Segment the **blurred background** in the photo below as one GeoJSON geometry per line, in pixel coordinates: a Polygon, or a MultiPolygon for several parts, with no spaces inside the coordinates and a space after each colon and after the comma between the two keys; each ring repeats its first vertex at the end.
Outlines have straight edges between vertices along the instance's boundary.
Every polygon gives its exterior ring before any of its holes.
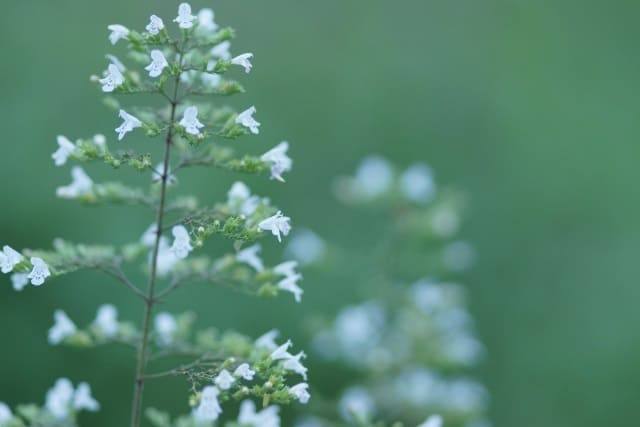
{"type": "MultiPolygon", "coordinates": [[[[192,2],[193,8],[214,7],[218,24],[232,26],[239,32],[231,52],[255,52],[254,73],[239,77],[249,92],[228,101],[239,109],[255,103],[262,126],[260,136],[239,141],[239,149],[261,153],[283,139],[290,140],[295,166],[285,186],[256,177],[244,179],[259,194],[268,194],[299,225],[309,226],[328,240],[365,250],[372,227],[349,225],[363,219],[336,203],[330,189],[334,175],[350,173],[363,156],[376,152],[403,166],[420,159],[432,165],[438,180],[467,191],[471,214],[461,235],[476,245],[479,263],[462,279],[469,286],[471,309],[489,356],[477,374],[491,392],[491,418],[497,427],[562,426],[566,427],[629,426],[635,416],[640,380],[640,341],[633,331],[639,319],[638,254],[640,202],[634,194],[640,177],[638,131],[639,72],[637,2],[561,1],[367,1],[221,0],[192,2]]],[[[73,139],[104,132],[114,148],[113,131],[120,120],[102,105],[100,92],[88,77],[106,68],[105,53],[123,53],[123,46],[108,45],[106,25],[117,23],[142,30],[151,12],[166,18],[175,16],[177,2],[32,0],[6,3],[0,21],[0,38],[3,51],[0,108],[5,149],[0,157],[0,178],[5,194],[0,211],[0,242],[18,248],[49,247],[55,236],[77,241],[120,244],[137,238],[153,220],[150,213],[134,207],[86,208],[54,198],[55,188],[69,181],[68,168],[55,168],[51,159],[57,133],[73,139]]],[[[139,321],[141,308],[120,286],[92,271],[54,280],[46,286],[14,292],[6,275],[0,287],[0,399],[9,403],[40,401],[58,376],[89,381],[105,410],[82,418],[95,426],[113,426],[128,418],[134,361],[126,348],[84,352],[48,346],[46,336],[55,308],[62,308],[80,324],[89,324],[101,302],[117,303],[123,318],[139,321]]],[[[358,298],[343,280],[319,281],[313,273],[306,275],[304,303],[293,306],[287,297],[269,301],[253,300],[212,288],[184,291],[164,309],[199,311],[201,323],[258,335],[271,323],[296,338],[298,321],[308,312],[333,312],[358,298]]],[[[209,202],[222,198],[235,177],[200,169],[181,178],[181,190],[192,189],[209,202]]],[[[176,394],[148,392],[148,402],[185,411],[184,383],[176,380],[176,394]]],[[[151,142],[131,134],[124,143],[143,152],[151,142]]],[[[93,178],[113,177],[113,172],[98,164],[87,168],[93,178]]],[[[279,248],[267,244],[273,261],[279,260],[279,248]]],[[[230,242],[211,242],[229,250],[230,242]]],[[[124,180],[135,174],[118,170],[124,180]]]]}

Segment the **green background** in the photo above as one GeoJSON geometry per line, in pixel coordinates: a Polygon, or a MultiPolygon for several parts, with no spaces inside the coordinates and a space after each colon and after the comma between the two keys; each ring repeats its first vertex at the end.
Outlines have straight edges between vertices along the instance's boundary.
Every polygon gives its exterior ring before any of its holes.
{"type": "MultiPolygon", "coordinates": [[[[375,151],[403,166],[418,159],[431,163],[440,182],[455,184],[469,193],[471,210],[463,235],[477,245],[479,265],[465,277],[480,335],[488,348],[488,358],[478,373],[491,392],[491,417],[497,427],[589,427],[634,425],[640,386],[638,323],[638,214],[638,74],[638,2],[500,0],[381,1],[224,0],[192,5],[214,7],[220,24],[233,26],[239,33],[232,52],[255,52],[254,73],[240,78],[249,92],[230,101],[238,109],[255,103],[263,130],[258,138],[244,138],[239,147],[259,153],[284,138],[291,142],[295,166],[285,186],[257,178],[245,179],[259,193],[268,194],[300,225],[308,225],[328,239],[364,249],[374,229],[355,214],[338,206],[330,193],[333,176],[350,172],[361,157],[375,151]]],[[[68,168],[54,168],[50,157],[57,133],[76,138],[103,132],[112,140],[118,119],[100,103],[101,94],[87,77],[105,68],[104,53],[124,51],[108,44],[106,26],[115,22],[142,30],[150,13],[160,14],[168,25],[178,3],[170,2],[10,0],[0,16],[2,55],[0,114],[2,125],[0,240],[15,247],[48,247],[53,238],[119,244],[138,236],[152,221],[151,214],[138,208],[86,208],[54,198],[55,187],[68,181],[68,168]]],[[[43,399],[44,391],[61,375],[90,382],[104,410],[82,418],[88,426],[124,425],[129,413],[133,359],[126,349],[85,352],[47,346],[46,335],[54,308],[64,308],[79,325],[90,322],[100,302],[118,303],[123,318],[138,320],[142,309],[122,288],[91,271],[52,281],[41,288],[15,293],[5,276],[0,292],[0,399],[12,404],[43,399]]],[[[197,311],[201,322],[255,334],[274,324],[295,337],[305,312],[332,311],[357,298],[343,279],[322,280],[312,273],[307,276],[304,304],[293,306],[287,297],[274,301],[255,301],[210,288],[186,290],[163,309],[197,311]]],[[[234,178],[214,171],[190,171],[181,182],[181,190],[193,189],[209,202],[221,198],[234,178]]],[[[147,402],[185,410],[184,384],[178,380],[168,392],[149,392],[147,402]]],[[[153,143],[132,134],[121,144],[143,150],[153,143]]],[[[114,173],[95,165],[88,172],[99,179],[114,173]]],[[[227,250],[229,243],[217,240],[209,247],[227,250]]],[[[123,180],[133,175],[119,170],[123,180]]]]}

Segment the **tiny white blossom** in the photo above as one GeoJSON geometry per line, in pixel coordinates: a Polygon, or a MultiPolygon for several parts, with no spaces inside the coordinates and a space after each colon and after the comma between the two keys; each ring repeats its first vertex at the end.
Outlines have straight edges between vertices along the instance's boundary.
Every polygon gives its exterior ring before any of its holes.
{"type": "Polygon", "coordinates": [[[2,273],[6,274],[12,271],[15,266],[24,260],[24,257],[18,252],[9,246],[5,245],[0,253],[0,266],[2,273]]]}
{"type": "Polygon", "coordinates": [[[198,30],[201,30],[209,32],[213,32],[217,30],[219,26],[214,22],[215,16],[214,11],[208,8],[204,8],[199,11],[197,15],[198,21],[198,30]]]}
{"type": "Polygon", "coordinates": [[[417,203],[426,203],[433,199],[436,192],[436,188],[433,176],[431,170],[426,164],[420,163],[416,163],[408,168],[400,177],[400,186],[401,190],[407,198],[417,203]]]}
{"type": "Polygon", "coordinates": [[[253,56],[253,54],[251,53],[244,53],[242,54],[237,56],[233,58],[232,58],[231,62],[232,64],[242,66],[247,74],[251,72],[252,66],[252,62],[251,64],[250,60],[253,56]]]}
{"type": "Polygon", "coordinates": [[[288,242],[287,246],[285,249],[285,254],[298,260],[303,265],[307,265],[312,264],[320,260],[324,255],[326,251],[326,243],[315,233],[308,229],[298,229],[297,231],[288,242]]]}
{"type": "Polygon", "coordinates": [[[221,390],[228,390],[231,386],[234,381],[235,383],[235,378],[225,369],[224,369],[215,377],[214,382],[221,390]]]}
{"type": "Polygon", "coordinates": [[[46,398],[45,407],[56,419],[63,419],[67,417],[71,408],[72,400],[74,396],[74,389],[71,381],[66,378],[59,378],[56,382],[53,388],[47,391],[46,398]]]}
{"type": "Polygon", "coordinates": [[[259,272],[264,271],[264,266],[262,261],[258,255],[258,252],[260,252],[261,248],[260,244],[255,244],[238,252],[235,257],[238,262],[244,263],[250,266],[259,272]]]}
{"type": "Polygon", "coordinates": [[[281,234],[286,236],[290,233],[291,227],[289,223],[290,219],[289,217],[283,215],[281,211],[278,211],[276,214],[262,221],[258,225],[258,229],[265,231],[271,231],[272,235],[276,237],[280,243],[281,241],[281,234]]]}
{"type": "Polygon", "coordinates": [[[83,382],[80,383],[75,391],[73,399],[73,408],[77,410],[97,411],[100,407],[99,403],[91,396],[91,390],[89,384],[83,382]]]}
{"type": "Polygon", "coordinates": [[[102,134],[95,134],[93,138],[93,142],[98,146],[104,147],[106,144],[106,137],[102,134]]]}
{"type": "Polygon", "coordinates": [[[287,277],[281,280],[278,284],[278,288],[285,291],[291,292],[294,296],[296,302],[301,302],[301,297],[304,291],[297,285],[297,281],[303,277],[299,274],[295,274],[295,275],[287,277]]]}
{"type": "Polygon", "coordinates": [[[369,392],[365,388],[358,386],[349,388],[345,391],[339,402],[339,407],[342,417],[348,421],[356,421],[353,419],[369,419],[375,412],[375,404],[369,392]]]}
{"type": "MultiPolygon", "coordinates": [[[[152,169],[152,182],[157,183],[162,181],[162,177],[164,173],[164,163],[159,163],[153,171],[152,169]]],[[[177,177],[171,173],[171,169],[169,166],[167,177],[167,184],[170,185],[177,183],[177,177]]]]}
{"type": "Polygon", "coordinates": [[[51,155],[54,160],[56,166],[61,166],[65,164],[68,158],[73,152],[76,148],[76,146],[64,136],[58,134],[57,139],[57,143],[59,148],[51,155]]]}
{"type": "Polygon", "coordinates": [[[102,92],[113,92],[113,90],[121,85],[125,82],[125,78],[116,64],[110,63],[107,69],[107,73],[105,77],[99,80],[100,84],[102,84],[102,92]]]}
{"type": "Polygon", "coordinates": [[[214,89],[218,87],[221,81],[221,77],[219,74],[211,73],[201,73],[200,77],[204,85],[209,88],[214,89]]]}
{"type": "Polygon", "coordinates": [[[288,352],[288,349],[292,344],[291,340],[289,340],[277,348],[271,353],[270,358],[275,361],[277,360],[288,359],[293,356],[288,352]]]}
{"type": "Polygon", "coordinates": [[[308,369],[301,363],[301,358],[306,358],[306,354],[302,351],[296,355],[293,355],[284,361],[283,366],[284,369],[289,370],[295,372],[299,374],[303,377],[306,382],[307,378],[307,373],[308,369]]]}
{"type": "Polygon", "coordinates": [[[433,415],[429,417],[426,420],[418,426],[416,427],[442,427],[443,423],[443,420],[441,416],[437,415],[433,415]]]}
{"type": "Polygon", "coordinates": [[[116,336],[118,331],[118,322],[117,317],[118,315],[116,307],[110,304],[106,304],[99,307],[97,313],[96,317],[93,323],[107,338],[112,338],[116,336]]]}
{"type": "MultiPolygon", "coordinates": [[[[160,240],[159,245],[156,269],[159,276],[162,277],[166,276],[172,270],[176,263],[180,260],[174,253],[166,237],[162,236],[160,240]]],[[[151,254],[149,256],[151,259],[151,254]]]]}
{"type": "Polygon", "coordinates": [[[193,135],[199,135],[200,133],[199,129],[205,126],[197,119],[198,111],[197,106],[191,106],[185,109],[183,117],[179,123],[183,127],[184,127],[186,132],[193,135]]]}
{"type": "Polygon", "coordinates": [[[48,266],[41,258],[35,257],[31,257],[30,261],[33,267],[32,271],[26,276],[31,280],[31,284],[35,286],[39,286],[43,284],[46,278],[51,275],[48,266]]]}
{"type": "Polygon", "coordinates": [[[49,344],[53,345],[57,345],[64,341],[65,339],[74,334],[77,330],[76,326],[63,310],[56,310],[54,313],[54,325],[49,329],[48,334],[48,340],[49,344]]]}
{"type": "Polygon", "coordinates": [[[210,52],[212,56],[218,59],[227,60],[231,59],[231,54],[229,50],[230,48],[230,41],[223,41],[212,48],[210,52]]]}
{"type": "Polygon", "coordinates": [[[119,112],[119,117],[124,121],[119,127],[114,130],[118,133],[118,140],[122,140],[126,133],[130,132],[134,129],[142,126],[142,122],[138,119],[132,115],[121,109],[119,112]]]}
{"type": "Polygon", "coordinates": [[[169,65],[163,53],[159,49],[155,49],[150,52],[151,63],[144,69],[149,71],[149,76],[153,78],[159,77],[162,73],[164,69],[169,65]]]}
{"type": "Polygon", "coordinates": [[[177,225],[172,228],[172,233],[174,237],[174,241],[172,247],[171,245],[171,250],[177,258],[181,259],[185,259],[188,255],[193,249],[190,243],[189,235],[187,229],[181,225],[177,225]]]}
{"type": "Polygon", "coordinates": [[[110,36],[109,34],[109,39],[112,45],[114,45],[121,39],[128,39],[129,29],[121,25],[117,24],[112,24],[107,27],[110,32],[111,30],[110,36]]]}
{"type": "Polygon", "coordinates": [[[169,313],[165,312],[160,312],[155,316],[154,325],[157,340],[160,345],[167,346],[173,343],[175,333],[177,332],[178,326],[174,316],[169,313]]]}
{"type": "Polygon", "coordinates": [[[122,62],[114,55],[110,54],[106,54],[105,56],[109,61],[112,64],[116,66],[121,73],[124,73],[126,70],[126,68],[122,62]]]}
{"type": "Polygon", "coordinates": [[[293,161],[286,153],[289,147],[288,142],[284,141],[262,155],[260,159],[264,162],[270,164],[271,178],[283,182],[282,174],[291,170],[293,161]]]}
{"type": "Polygon", "coordinates": [[[251,196],[250,190],[244,183],[240,181],[236,181],[232,186],[227,194],[228,198],[230,204],[236,201],[243,201],[251,196]]]}
{"type": "Polygon", "coordinates": [[[278,347],[275,340],[280,334],[278,330],[274,329],[267,332],[255,340],[255,344],[257,348],[264,348],[270,351],[274,350],[278,347]]]}
{"type": "Polygon", "coordinates": [[[228,202],[229,206],[233,212],[247,216],[247,217],[252,215],[261,203],[261,199],[257,196],[252,196],[248,187],[242,182],[239,181],[234,183],[228,193],[228,202]]]}
{"type": "Polygon", "coordinates": [[[308,391],[308,383],[300,383],[289,388],[289,393],[302,404],[306,404],[310,399],[310,395],[308,391]]]}
{"type": "Polygon", "coordinates": [[[160,31],[164,29],[164,25],[163,20],[159,17],[155,15],[151,15],[149,24],[146,26],[146,30],[151,34],[154,35],[158,35],[160,31]]]}
{"type": "Polygon", "coordinates": [[[16,273],[12,274],[11,279],[14,290],[19,291],[23,290],[23,289],[29,282],[29,280],[28,273],[16,273]]]}
{"type": "Polygon", "coordinates": [[[4,402],[0,402],[0,425],[3,425],[3,423],[7,423],[11,420],[13,416],[11,411],[9,407],[4,402]]]}
{"type": "Polygon", "coordinates": [[[298,261],[287,261],[273,267],[273,270],[276,274],[287,277],[296,276],[297,274],[295,270],[298,265],[298,261]]]}
{"type": "Polygon", "coordinates": [[[233,375],[237,377],[240,377],[248,381],[249,381],[253,380],[255,373],[255,371],[251,369],[250,365],[247,363],[243,363],[237,367],[234,372],[233,375]]]}
{"type": "Polygon", "coordinates": [[[145,231],[140,240],[140,241],[144,246],[148,247],[152,247],[155,245],[155,241],[157,236],[157,225],[154,223],[145,231]]]}
{"type": "Polygon", "coordinates": [[[58,187],[56,191],[56,195],[61,198],[73,199],[89,193],[93,185],[93,182],[81,166],[74,166],[71,171],[72,183],[66,186],[58,187]]]}
{"type": "Polygon", "coordinates": [[[199,422],[206,421],[216,421],[222,412],[222,409],[218,401],[219,389],[214,386],[207,386],[202,390],[201,395],[200,403],[193,412],[194,419],[199,422]]]}
{"type": "Polygon", "coordinates": [[[172,21],[178,23],[180,28],[185,29],[189,29],[193,27],[193,21],[197,18],[191,14],[191,6],[187,3],[180,3],[178,11],[178,16],[172,21]]]}
{"type": "Polygon", "coordinates": [[[391,165],[384,157],[373,155],[362,160],[358,167],[355,176],[355,181],[360,192],[367,198],[374,198],[383,194],[391,187],[393,180],[393,170],[391,165]]]}
{"type": "Polygon", "coordinates": [[[279,410],[279,406],[270,406],[265,408],[258,412],[256,412],[255,404],[250,400],[244,400],[241,404],[238,419],[238,423],[243,426],[262,427],[280,427],[280,419],[278,414],[279,410]]]}
{"type": "Polygon", "coordinates": [[[239,114],[236,118],[235,122],[250,129],[251,133],[255,134],[259,134],[259,129],[260,123],[256,121],[253,117],[253,115],[256,111],[255,105],[251,107],[244,111],[239,114]]]}

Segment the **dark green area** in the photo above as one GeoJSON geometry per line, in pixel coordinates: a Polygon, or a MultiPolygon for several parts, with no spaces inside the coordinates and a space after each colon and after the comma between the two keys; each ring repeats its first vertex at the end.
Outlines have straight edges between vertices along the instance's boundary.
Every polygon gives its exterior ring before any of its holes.
{"type": "MultiPolygon", "coordinates": [[[[291,141],[295,166],[285,186],[257,177],[245,180],[257,192],[270,195],[298,225],[310,226],[328,239],[366,252],[373,229],[365,219],[334,202],[330,189],[333,176],[352,171],[360,157],[375,151],[402,165],[420,159],[433,165],[440,182],[455,184],[470,194],[471,216],[463,234],[478,246],[479,264],[465,279],[470,286],[472,310],[490,356],[479,373],[492,394],[492,417],[497,427],[577,427],[626,426],[634,424],[640,377],[640,340],[637,336],[639,210],[637,188],[639,72],[637,2],[563,1],[381,1],[224,0],[192,5],[215,7],[218,23],[232,25],[239,33],[232,52],[254,51],[254,72],[239,79],[248,92],[228,101],[239,109],[255,103],[263,130],[259,137],[237,142],[239,148],[258,154],[283,139],[291,141]]],[[[100,103],[101,95],[87,77],[105,68],[104,53],[123,51],[108,44],[106,26],[115,22],[142,30],[150,13],[160,14],[168,25],[178,2],[31,0],[4,4],[0,25],[2,60],[0,111],[3,146],[0,174],[3,196],[0,212],[0,242],[17,247],[48,247],[54,237],[98,243],[123,243],[147,229],[153,216],[139,208],[82,208],[54,197],[55,187],[68,181],[68,168],[54,168],[50,156],[59,132],[73,139],[103,132],[111,139],[119,119],[100,103]]],[[[93,427],[121,425],[128,418],[134,361],[125,348],[86,353],[46,345],[46,334],[54,308],[64,308],[77,323],[89,323],[101,302],[118,303],[123,318],[140,319],[142,306],[130,299],[124,288],[95,273],[82,273],[16,294],[5,276],[0,292],[0,400],[12,403],[40,400],[59,375],[90,382],[104,410],[82,419],[93,427]]],[[[201,322],[254,334],[273,324],[295,338],[300,320],[307,312],[330,311],[356,298],[348,281],[324,282],[308,273],[304,304],[293,306],[288,298],[254,301],[221,289],[195,288],[181,292],[166,309],[199,311],[201,322]]],[[[234,174],[199,169],[186,172],[179,189],[192,189],[209,202],[224,197],[234,174]]],[[[158,393],[150,385],[147,402],[174,408],[186,409],[184,382],[158,393]]],[[[136,177],[133,171],[96,166],[88,169],[93,177],[136,177]]],[[[154,143],[138,134],[120,144],[142,150],[154,143]]],[[[208,243],[212,251],[227,250],[229,243],[219,240],[208,243]]]]}

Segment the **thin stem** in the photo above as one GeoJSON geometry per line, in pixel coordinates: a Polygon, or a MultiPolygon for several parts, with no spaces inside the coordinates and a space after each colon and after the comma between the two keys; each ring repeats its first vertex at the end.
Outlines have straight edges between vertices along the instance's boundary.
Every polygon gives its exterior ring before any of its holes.
{"type": "Polygon", "coordinates": [[[120,282],[124,284],[135,294],[145,300],[147,297],[139,288],[128,279],[124,273],[118,266],[114,266],[113,269],[108,268],[104,267],[97,267],[98,269],[120,281],[120,282]]]}
{"type": "MultiPolygon", "coordinates": [[[[142,336],[138,352],[131,421],[131,427],[139,427],[142,411],[142,399],[144,387],[145,372],[148,356],[148,349],[152,311],[157,300],[154,296],[156,284],[158,257],[163,226],[169,167],[171,148],[173,141],[173,126],[175,119],[180,79],[180,71],[175,76],[173,96],[170,101],[171,107],[170,122],[166,137],[163,165],[163,172],[161,176],[161,189],[156,221],[156,236],[152,253],[151,268],[148,290],[145,300],[145,306],[142,331],[142,336]]],[[[184,52],[188,38],[184,37],[182,47],[179,51],[179,65],[181,70],[184,57],[184,52]]]]}

